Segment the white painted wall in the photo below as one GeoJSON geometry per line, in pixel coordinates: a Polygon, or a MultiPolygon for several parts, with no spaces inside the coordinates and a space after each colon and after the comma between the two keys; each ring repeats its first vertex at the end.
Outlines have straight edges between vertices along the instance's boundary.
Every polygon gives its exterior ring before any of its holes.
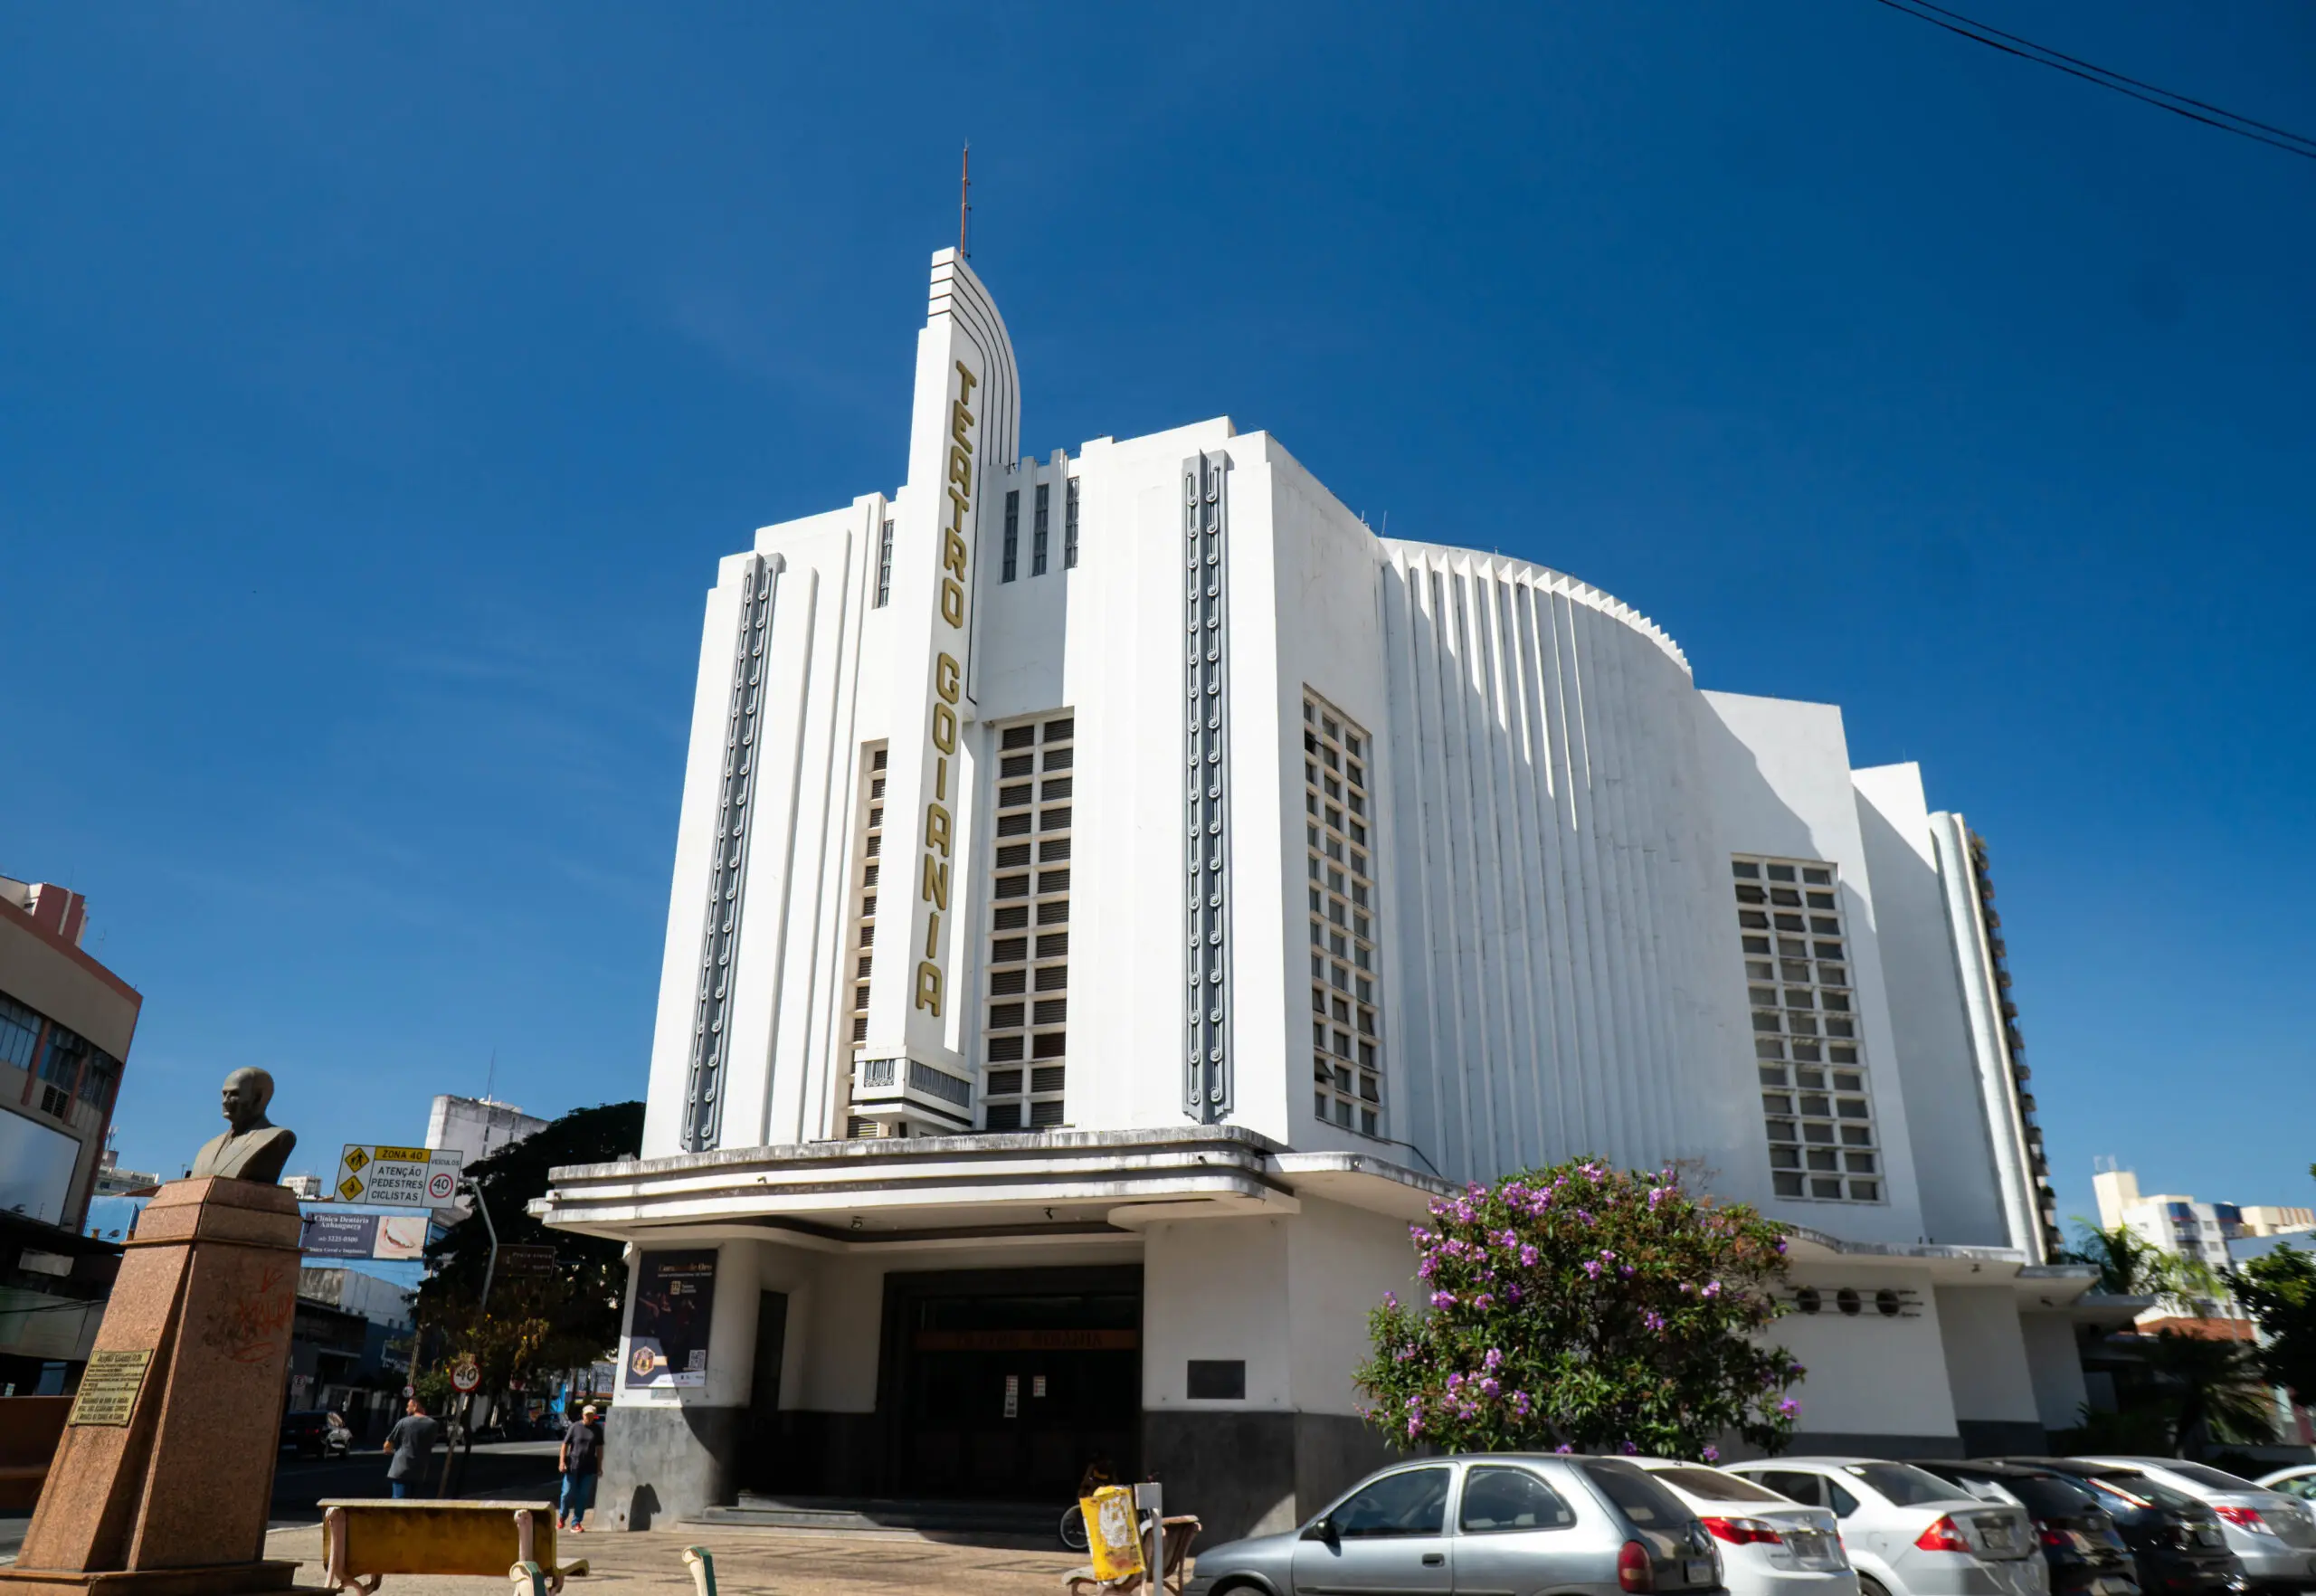
{"type": "Polygon", "coordinates": [[[2018,1319],[2038,1419],[2049,1430],[2071,1429],[2080,1424],[2089,1397],[2073,1321],[2055,1314],[2021,1313],[2018,1319]]]}
{"type": "Polygon", "coordinates": [[[1938,1303],[1919,1272],[1896,1269],[1835,1268],[1797,1275],[1795,1284],[1818,1287],[1827,1306],[1818,1315],[1790,1314],[1773,1322],[1764,1339],[1786,1348],[1808,1373],[1792,1394],[1800,1405],[1796,1426],[1805,1433],[1956,1437],[1955,1409],[1947,1377],[1938,1303]],[[1882,1317],[1871,1306],[1875,1290],[1884,1287],[1915,1289],[1918,1316],[1882,1317]],[[1833,1311],[1836,1292],[1844,1286],[1857,1287],[1868,1306],[1855,1318],[1833,1311]]]}
{"type": "Polygon", "coordinates": [[[1295,1405],[1290,1358],[1289,1281],[1289,1218],[1248,1218],[1160,1223],[1149,1226],[1144,1259],[1143,1405],[1147,1409],[1284,1410],[1295,1405]],[[1246,1400],[1242,1402],[1191,1401],[1187,1395],[1187,1363],[1195,1358],[1246,1361],[1246,1400]]]}
{"type": "Polygon", "coordinates": [[[1940,1287],[1936,1292],[1938,1314],[1956,1417],[1967,1420],[2037,1421],[2038,1407],[2015,1296],[2008,1285],[1990,1287],[1940,1287]]]}
{"type": "Polygon", "coordinates": [[[1754,853],[1831,861],[1837,867],[1862,1044],[1886,1173],[1887,1202],[1881,1204],[1813,1202],[1763,1195],[1764,1212],[1852,1240],[1907,1243],[1919,1241],[1923,1227],[1903,1081],[1883,970],[1877,908],[1839,709],[1833,706],[1708,691],[1701,696],[1710,713],[1702,722],[1706,767],[1719,821],[1718,898],[1729,905],[1727,943],[1742,980],[1742,961],[1725,861],[1732,853],[1754,853]]]}
{"type": "Polygon", "coordinates": [[[1404,1221],[1340,1204],[1305,1197],[1303,1212],[1288,1225],[1287,1297],[1290,1319],[1291,1396],[1294,1408],[1304,1412],[1353,1414],[1363,1406],[1351,1374],[1369,1355],[1368,1315],[1389,1292],[1409,1302],[1417,1291],[1414,1248],[1404,1221]]]}
{"type": "Polygon", "coordinates": [[[1945,902],[1919,765],[1902,764],[1854,772],[1861,837],[1872,875],[1875,920],[1914,1161],[1919,1173],[1924,1238],[1944,1244],[2008,1246],[2015,1240],[2004,1211],[1962,992],[1950,939],[1945,902]]]}

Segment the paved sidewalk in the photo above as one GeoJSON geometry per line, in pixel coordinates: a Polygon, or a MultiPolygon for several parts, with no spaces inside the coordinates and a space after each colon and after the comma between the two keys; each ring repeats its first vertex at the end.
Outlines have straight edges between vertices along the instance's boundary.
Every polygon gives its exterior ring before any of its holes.
{"type": "MultiPolygon", "coordinates": [[[[872,1591],[906,1592],[911,1596],[1018,1596],[1058,1592],[1061,1575],[1085,1560],[1063,1550],[1010,1550],[951,1543],[907,1532],[835,1533],[686,1526],[669,1530],[558,1535],[558,1557],[566,1564],[584,1557],[592,1573],[568,1582],[565,1596],[691,1596],[692,1586],[681,1555],[686,1545],[700,1544],[714,1555],[720,1596],[860,1596],[872,1591]]],[[[386,1576],[378,1596],[502,1596],[508,1587],[501,1580],[453,1577],[386,1576]]],[[[308,1527],[275,1531],[269,1536],[267,1555],[303,1561],[297,1583],[310,1587],[320,1584],[320,1530],[308,1527]]]]}

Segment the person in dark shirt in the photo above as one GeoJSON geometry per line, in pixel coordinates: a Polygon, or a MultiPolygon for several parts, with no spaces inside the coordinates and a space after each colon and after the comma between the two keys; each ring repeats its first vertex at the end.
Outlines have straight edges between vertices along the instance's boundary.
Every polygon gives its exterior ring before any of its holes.
{"type": "Polygon", "coordinates": [[[382,1449],[393,1454],[388,1471],[391,1496],[397,1499],[411,1497],[414,1490],[422,1488],[431,1455],[441,1431],[439,1423],[426,1413],[422,1404],[413,1397],[406,1404],[406,1414],[389,1431],[382,1449]]]}
{"type": "Polygon", "coordinates": [[[584,1405],[580,1419],[567,1429],[560,1449],[558,1470],[562,1477],[557,1523],[577,1533],[584,1533],[584,1516],[593,1505],[603,1458],[603,1434],[595,1404],[584,1405]]]}

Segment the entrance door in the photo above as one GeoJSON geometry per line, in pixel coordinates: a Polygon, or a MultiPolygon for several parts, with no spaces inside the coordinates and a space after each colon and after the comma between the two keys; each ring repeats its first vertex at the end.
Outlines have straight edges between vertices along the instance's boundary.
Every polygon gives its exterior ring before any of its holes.
{"type": "Polygon", "coordinates": [[[1055,1271],[922,1278],[916,1290],[895,1279],[894,1363],[897,1367],[896,1487],[909,1494],[1014,1500],[1068,1499],[1090,1462],[1103,1458],[1123,1478],[1134,1468],[1140,1409],[1139,1270],[1055,1271]]]}

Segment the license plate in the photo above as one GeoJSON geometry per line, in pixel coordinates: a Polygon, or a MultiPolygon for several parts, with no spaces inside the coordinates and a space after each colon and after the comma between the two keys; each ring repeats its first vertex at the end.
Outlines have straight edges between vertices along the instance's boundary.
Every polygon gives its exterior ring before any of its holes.
{"type": "Polygon", "coordinates": [[[2014,1542],[2010,1526],[2007,1524],[1998,1522],[1982,1525],[1982,1534],[1989,1546],[1997,1550],[2007,1551],[2013,1549],[2014,1542]]]}
{"type": "Polygon", "coordinates": [[[2224,1544],[2223,1534],[2215,1526],[2199,1526],[2195,1533],[2195,1539],[2197,1544],[2208,1546],[2216,1546],[2224,1544]]]}
{"type": "Polygon", "coordinates": [[[1685,1582],[1693,1586],[1711,1584],[1712,1581],[1712,1563],[1710,1559],[1692,1558],[1685,1561],[1685,1582]]]}

